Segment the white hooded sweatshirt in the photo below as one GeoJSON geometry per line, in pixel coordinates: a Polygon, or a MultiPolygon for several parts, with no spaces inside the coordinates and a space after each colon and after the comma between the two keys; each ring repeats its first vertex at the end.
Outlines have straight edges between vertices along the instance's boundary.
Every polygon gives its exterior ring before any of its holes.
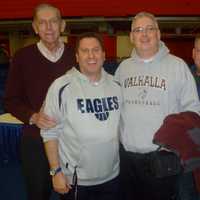
{"type": "Polygon", "coordinates": [[[188,67],[182,59],[170,54],[168,49],[163,42],[160,42],[159,50],[153,58],[147,62],[142,61],[134,50],[132,53],[132,57],[123,61],[117,69],[115,77],[122,87],[122,91],[124,102],[122,108],[122,120],[120,125],[121,141],[127,151],[145,153],[155,150],[158,146],[153,144],[152,140],[155,132],[158,130],[166,116],[173,113],[177,113],[185,111],[191,111],[200,113],[200,104],[194,79],[188,67]]]}
{"type": "Polygon", "coordinates": [[[58,125],[54,128],[46,130],[41,130],[41,135],[44,141],[58,139],[59,155],[61,168],[71,184],[75,166],[77,171],[78,181],[78,185],[94,185],[103,183],[116,177],[119,173],[119,164],[118,145],[119,141],[118,134],[118,124],[120,116],[121,98],[121,90],[119,85],[114,81],[112,76],[107,73],[102,69],[102,73],[101,80],[97,83],[92,83],[86,76],[79,72],[76,68],[72,68],[68,73],[54,81],[48,91],[45,103],[44,110],[45,113],[57,120],[58,125]]]}

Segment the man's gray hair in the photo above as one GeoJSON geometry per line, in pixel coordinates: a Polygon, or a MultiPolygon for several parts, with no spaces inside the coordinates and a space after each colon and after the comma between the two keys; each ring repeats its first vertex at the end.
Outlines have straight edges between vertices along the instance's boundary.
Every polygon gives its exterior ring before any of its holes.
{"type": "Polygon", "coordinates": [[[136,17],[133,17],[131,26],[131,30],[132,30],[134,26],[137,19],[145,17],[149,18],[154,22],[156,27],[159,29],[158,21],[157,21],[156,17],[152,14],[148,12],[142,11],[144,12],[139,12],[139,13],[134,16],[136,17]]]}
{"type": "Polygon", "coordinates": [[[42,4],[37,5],[34,10],[33,13],[33,20],[36,20],[38,12],[44,9],[50,9],[55,10],[57,16],[60,20],[62,18],[61,15],[61,13],[59,9],[55,6],[51,4],[46,3],[42,3],[42,4]]]}

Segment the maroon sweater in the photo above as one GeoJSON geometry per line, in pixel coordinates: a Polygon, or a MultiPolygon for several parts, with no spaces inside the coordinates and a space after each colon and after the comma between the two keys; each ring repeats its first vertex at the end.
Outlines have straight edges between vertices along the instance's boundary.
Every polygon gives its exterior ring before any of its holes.
{"type": "MultiPolygon", "coordinates": [[[[24,48],[17,52],[12,60],[8,77],[6,87],[4,102],[6,111],[10,113],[22,121],[26,124],[28,124],[32,114],[39,111],[42,105],[46,95],[48,88],[53,81],[53,80],[62,75],[75,64],[75,56],[74,52],[70,47],[66,45],[64,52],[62,56],[58,61],[54,63],[50,61],[43,56],[38,49],[36,44],[24,48]]],[[[37,130],[38,134],[39,134],[39,129],[37,130]]],[[[33,127],[34,129],[37,127],[33,127]]]]}

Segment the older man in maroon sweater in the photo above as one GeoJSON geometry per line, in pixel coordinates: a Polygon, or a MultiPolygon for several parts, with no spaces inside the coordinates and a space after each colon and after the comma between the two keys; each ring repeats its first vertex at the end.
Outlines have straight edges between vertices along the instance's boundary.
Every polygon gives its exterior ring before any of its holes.
{"type": "Polygon", "coordinates": [[[40,135],[40,128],[48,128],[54,126],[57,122],[47,116],[42,111],[42,105],[47,92],[48,88],[55,78],[60,76],[73,66],[75,62],[74,51],[60,40],[60,33],[65,29],[65,23],[61,18],[60,11],[54,6],[47,4],[40,4],[35,9],[33,19],[33,28],[36,34],[40,37],[40,41],[36,44],[31,45],[22,49],[16,53],[12,60],[6,88],[5,99],[5,105],[6,111],[11,113],[20,120],[24,122],[24,126],[21,144],[21,150],[22,168],[25,180],[27,191],[28,200],[48,200],[50,196],[51,190],[48,161],[45,155],[43,144],[40,135]]]}

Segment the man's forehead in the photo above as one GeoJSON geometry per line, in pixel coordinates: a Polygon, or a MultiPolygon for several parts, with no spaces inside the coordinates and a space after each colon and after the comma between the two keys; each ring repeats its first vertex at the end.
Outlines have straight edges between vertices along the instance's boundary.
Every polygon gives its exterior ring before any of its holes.
{"type": "Polygon", "coordinates": [[[86,44],[92,46],[100,46],[100,42],[95,38],[84,38],[80,40],[80,46],[85,46],[86,44]]]}
{"type": "Polygon", "coordinates": [[[56,9],[52,8],[44,8],[40,10],[39,10],[36,15],[37,19],[43,18],[46,17],[52,17],[56,18],[59,17],[57,12],[56,9]]]}
{"type": "Polygon", "coordinates": [[[146,25],[153,26],[157,25],[156,24],[151,18],[144,16],[142,17],[141,17],[135,20],[134,24],[133,25],[134,27],[146,25]]]}

